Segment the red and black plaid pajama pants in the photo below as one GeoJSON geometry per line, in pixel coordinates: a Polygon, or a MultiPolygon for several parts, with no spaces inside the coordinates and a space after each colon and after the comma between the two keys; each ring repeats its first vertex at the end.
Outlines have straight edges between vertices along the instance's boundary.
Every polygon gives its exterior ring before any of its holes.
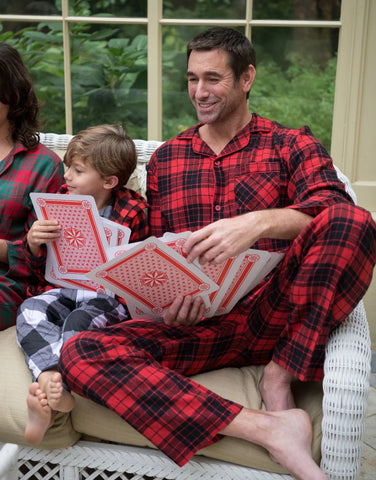
{"type": "Polygon", "coordinates": [[[371,280],[376,255],[375,250],[376,226],[369,213],[360,208],[347,204],[341,204],[329,208],[316,217],[294,242],[275,272],[248,296],[228,315],[205,320],[196,327],[172,327],[153,320],[131,320],[114,326],[81,333],[69,340],[63,349],[60,366],[64,381],[71,390],[111,409],[127,421],[179,465],[183,465],[200,449],[216,441],[219,433],[241,410],[242,406],[224,399],[186,377],[197,373],[224,367],[267,363],[272,359],[301,380],[321,380],[325,346],[330,332],[346,318],[364,294],[371,280]]]}

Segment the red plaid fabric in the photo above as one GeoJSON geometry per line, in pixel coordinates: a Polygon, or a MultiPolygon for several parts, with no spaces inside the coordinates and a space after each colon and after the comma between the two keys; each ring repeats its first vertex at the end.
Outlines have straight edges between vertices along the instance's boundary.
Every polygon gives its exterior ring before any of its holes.
{"type": "Polygon", "coordinates": [[[40,144],[32,151],[27,150],[22,144],[16,144],[15,148],[0,163],[0,238],[8,241],[8,255],[9,265],[0,263],[0,330],[15,324],[18,305],[25,299],[27,286],[34,281],[26,265],[22,245],[22,239],[35,219],[34,210],[29,196],[29,192],[55,192],[63,182],[63,163],[57,155],[47,148],[40,144]]]}
{"type": "Polygon", "coordinates": [[[330,332],[344,320],[363,296],[370,283],[376,258],[376,226],[369,212],[353,204],[338,180],[328,154],[309,132],[289,130],[253,115],[253,121],[223,151],[218,165],[217,158],[199,138],[196,127],[164,145],[154,155],[150,165],[148,198],[151,205],[151,232],[157,236],[168,230],[175,231],[194,230],[223,216],[236,215],[252,209],[282,207],[297,208],[315,217],[294,241],[289,242],[260,240],[257,247],[285,251],[285,257],[275,270],[236,305],[228,315],[206,319],[195,327],[171,327],[155,321],[133,320],[105,329],[81,333],[68,341],[62,351],[60,367],[65,382],[72,390],[113,410],[144,435],[179,465],[186,463],[194,453],[218,439],[218,434],[240,410],[241,406],[221,398],[186,377],[213,369],[268,363],[272,359],[301,380],[321,380],[325,346],[330,332]]]}
{"type": "MultiPolygon", "coordinates": [[[[352,202],[338,178],[331,159],[322,144],[315,139],[307,126],[295,131],[253,114],[251,122],[216,156],[199,136],[197,125],[164,144],[156,151],[148,165],[148,186],[147,197],[150,205],[149,214],[152,235],[162,236],[165,231],[180,232],[186,230],[193,231],[222,218],[227,218],[253,211],[271,208],[294,208],[313,216],[329,206],[341,202],[352,202]]],[[[291,244],[287,241],[262,239],[254,247],[271,251],[284,249],[291,244]]]]}

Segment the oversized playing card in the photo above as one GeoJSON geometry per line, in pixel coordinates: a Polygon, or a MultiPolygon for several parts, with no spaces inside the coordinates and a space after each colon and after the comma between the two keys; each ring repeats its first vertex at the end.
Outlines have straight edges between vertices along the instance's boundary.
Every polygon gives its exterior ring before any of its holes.
{"type": "Polygon", "coordinates": [[[89,271],[107,261],[106,249],[108,245],[103,225],[93,197],[85,195],[73,195],[30,193],[31,197],[38,219],[49,220],[57,220],[62,227],[61,237],[56,241],[47,243],[47,250],[56,274],[61,278],[76,278],[87,279],[85,274],[89,271]]]}
{"type": "Polygon", "coordinates": [[[106,238],[109,246],[116,246],[118,241],[118,230],[116,226],[116,223],[111,221],[108,219],[101,217],[101,219],[103,226],[106,238]]]}
{"type": "Polygon", "coordinates": [[[239,300],[253,289],[279,262],[283,258],[284,254],[264,251],[260,250],[248,249],[242,257],[242,260],[235,271],[232,271],[227,280],[228,284],[224,291],[223,295],[219,295],[214,299],[211,310],[211,315],[207,316],[220,315],[230,312],[239,300]]]}
{"type": "Polygon", "coordinates": [[[118,245],[123,245],[128,244],[131,233],[131,229],[128,227],[123,226],[119,224],[117,224],[118,231],[117,244],[118,245]]]}
{"type": "Polygon", "coordinates": [[[134,247],[122,253],[106,263],[94,269],[87,274],[88,278],[110,289],[128,303],[133,301],[142,306],[143,311],[152,316],[160,316],[171,304],[178,295],[190,295],[195,296],[212,292],[219,287],[197,267],[187,263],[185,259],[171,248],[167,246],[160,240],[155,237],[151,237],[139,243],[134,247]]]}
{"type": "Polygon", "coordinates": [[[206,316],[210,317],[216,314],[217,305],[220,305],[221,301],[226,294],[231,284],[232,280],[236,274],[246,254],[243,253],[235,257],[230,258],[220,264],[206,264],[201,266],[202,270],[215,282],[219,285],[219,290],[212,292],[209,296],[211,307],[206,313],[206,316]]]}
{"type": "Polygon", "coordinates": [[[108,243],[110,247],[126,244],[128,243],[131,233],[130,227],[126,227],[115,222],[101,217],[108,243]]]}
{"type": "MultiPolygon", "coordinates": [[[[218,305],[228,289],[235,274],[240,266],[245,255],[244,253],[231,258],[220,264],[209,264],[201,265],[197,258],[194,263],[212,280],[219,286],[218,290],[212,292],[208,296],[207,308],[205,314],[208,318],[216,314],[215,305],[218,305]],[[215,304],[212,304],[216,300],[215,304]]],[[[183,250],[184,243],[189,236],[191,232],[185,232],[177,234],[166,232],[162,239],[168,246],[172,248],[178,253],[186,257],[186,255],[183,250]]]]}
{"type": "MultiPolygon", "coordinates": [[[[186,232],[176,233],[166,232],[160,240],[162,241],[176,252],[185,258],[187,257],[183,249],[185,243],[187,239],[191,233],[190,231],[184,231],[186,232]]],[[[195,259],[192,263],[196,265],[196,266],[200,268],[200,265],[198,259],[195,259]]]]}
{"type": "Polygon", "coordinates": [[[51,261],[51,257],[47,257],[45,275],[46,280],[51,284],[65,288],[82,289],[94,291],[98,293],[104,293],[112,297],[114,296],[114,293],[107,289],[106,289],[101,285],[93,281],[88,279],[84,280],[80,279],[58,278],[54,272],[54,268],[51,261]]]}

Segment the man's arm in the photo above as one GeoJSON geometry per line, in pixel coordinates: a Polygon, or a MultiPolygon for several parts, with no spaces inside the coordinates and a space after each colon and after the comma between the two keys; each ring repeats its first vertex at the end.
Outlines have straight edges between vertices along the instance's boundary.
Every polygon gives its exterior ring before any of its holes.
{"type": "Polygon", "coordinates": [[[1,239],[0,242],[0,262],[3,263],[8,264],[8,250],[7,243],[5,240],[1,239]]]}
{"type": "MultiPolygon", "coordinates": [[[[297,210],[285,208],[258,211],[227,219],[223,219],[213,223],[191,234],[184,245],[184,249],[188,255],[187,260],[191,262],[198,256],[202,265],[209,262],[217,264],[248,249],[261,238],[288,239],[294,239],[311,221],[312,217],[297,210]]],[[[164,323],[171,325],[195,325],[200,322],[204,314],[205,306],[201,298],[197,297],[192,301],[191,297],[177,297],[164,316],[164,323]]]]}
{"type": "Polygon", "coordinates": [[[237,255],[251,247],[261,238],[284,239],[294,239],[311,221],[312,217],[300,211],[287,208],[277,209],[263,210],[247,213],[243,215],[227,219],[223,219],[213,223],[197,231],[192,233],[186,242],[184,248],[187,255],[187,260],[191,262],[198,257],[201,264],[210,263],[218,264],[233,256],[237,255]]]}

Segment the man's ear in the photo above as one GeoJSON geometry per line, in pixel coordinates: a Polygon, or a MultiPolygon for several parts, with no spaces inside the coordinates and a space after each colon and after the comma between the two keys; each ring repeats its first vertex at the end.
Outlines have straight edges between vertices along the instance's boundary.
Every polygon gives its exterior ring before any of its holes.
{"type": "Polygon", "coordinates": [[[256,70],[254,66],[250,64],[248,68],[241,76],[241,82],[243,89],[246,93],[250,91],[256,75],[256,70]]]}
{"type": "Polygon", "coordinates": [[[114,175],[110,176],[105,177],[105,180],[103,185],[105,189],[113,189],[118,185],[119,181],[118,177],[114,175]]]}

